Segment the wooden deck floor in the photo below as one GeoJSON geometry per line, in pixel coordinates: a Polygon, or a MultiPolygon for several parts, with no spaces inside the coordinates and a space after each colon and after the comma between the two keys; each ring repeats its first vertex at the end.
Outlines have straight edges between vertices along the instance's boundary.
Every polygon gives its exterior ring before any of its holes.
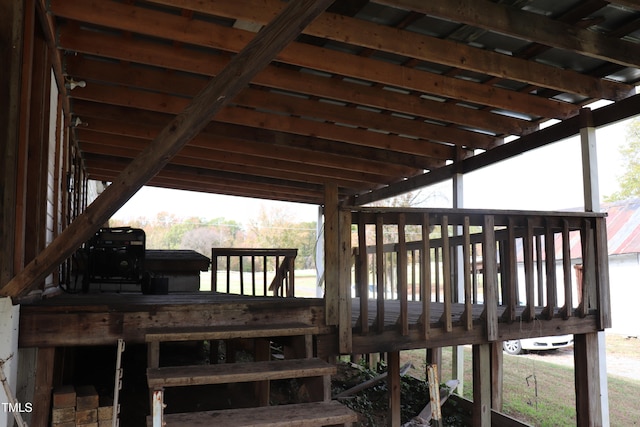
{"type": "MultiPolygon", "coordinates": [[[[315,298],[252,297],[218,293],[201,292],[152,295],[117,293],[67,294],[21,306],[20,323],[20,347],[31,347],[102,345],[114,344],[120,338],[132,343],[143,342],[146,331],[161,328],[224,326],[263,326],[271,324],[300,323],[316,326],[319,334],[329,334],[334,330],[326,326],[324,300],[315,298]]],[[[391,351],[389,350],[487,342],[482,317],[483,305],[473,305],[473,330],[468,330],[458,321],[464,309],[463,304],[453,304],[452,309],[453,331],[445,332],[441,322],[443,303],[431,303],[429,342],[417,326],[421,310],[421,302],[408,302],[409,335],[401,336],[396,325],[400,312],[399,301],[385,301],[385,327],[383,331],[375,331],[376,300],[369,300],[369,322],[372,330],[364,336],[358,333],[360,301],[354,297],[352,307],[352,325],[354,329],[354,349],[360,352],[391,351]]],[[[503,322],[499,324],[499,339],[509,339],[550,335],[592,332],[596,330],[595,315],[583,318],[571,317],[567,321],[557,316],[550,320],[503,322]]],[[[525,307],[519,307],[516,312],[518,320],[525,307]]],[[[499,317],[504,310],[499,307],[499,317]]]]}

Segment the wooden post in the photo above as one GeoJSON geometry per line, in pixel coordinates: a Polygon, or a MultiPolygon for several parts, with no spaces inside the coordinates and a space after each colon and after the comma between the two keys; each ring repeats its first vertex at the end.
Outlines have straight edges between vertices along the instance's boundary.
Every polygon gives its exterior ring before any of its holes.
{"type": "Polygon", "coordinates": [[[327,325],[337,325],[339,321],[339,250],[338,246],[339,240],[339,222],[338,199],[338,193],[337,184],[329,183],[325,185],[324,208],[324,242],[325,264],[325,297],[326,321],[327,325]]]}
{"type": "Polygon", "coordinates": [[[50,415],[51,399],[53,387],[53,380],[55,353],[55,348],[51,347],[41,348],[37,349],[35,384],[35,388],[33,400],[34,404],[30,424],[34,426],[43,425],[48,425],[48,421],[50,415]]]}
{"type": "MultiPolygon", "coordinates": [[[[24,85],[30,81],[26,76],[22,79],[22,67],[30,71],[30,66],[23,64],[23,48],[27,43],[24,38],[28,33],[27,27],[33,23],[33,14],[29,19],[24,9],[29,7],[27,2],[17,2],[13,0],[0,0],[0,7],[3,17],[3,23],[0,27],[0,46],[7,47],[0,50],[0,63],[5,64],[0,69],[0,142],[0,201],[1,220],[0,225],[0,287],[7,283],[14,274],[14,258],[21,254],[14,248],[14,240],[16,236],[16,205],[21,195],[16,191],[19,166],[18,162],[20,147],[20,132],[25,131],[29,127],[21,123],[21,91],[25,94],[21,86],[21,80],[24,85]]],[[[26,45],[25,58],[32,58],[32,53],[26,45]]]]}
{"type": "MultiPolygon", "coordinates": [[[[585,210],[591,212],[600,212],[600,206],[596,137],[592,110],[583,107],[580,111],[580,129],[585,210]]],[[[596,425],[609,426],[608,377],[607,379],[605,338],[604,331],[599,331],[595,341],[590,337],[588,343],[585,342],[586,352],[597,353],[597,368],[599,372],[596,378],[587,379],[588,387],[593,388],[591,393],[587,392],[588,396],[584,396],[585,390],[578,397],[578,380],[576,379],[576,411],[580,411],[579,405],[590,398],[599,401],[595,403],[601,411],[591,414],[598,417],[590,420],[589,425],[596,425]],[[595,380],[596,384],[592,384],[595,380]]],[[[598,300],[598,304],[608,301],[608,278],[604,279],[605,275],[608,275],[608,255],[600,252],[598,257],[594,257],[594,262],[602,263],[599,272],[603,281],[602,286],[606,287],[598,300]]],[[[607,327],[609,321],[600,312],[599,321],[601,328],[607,327]]],[[[588,273],[586,268],[583,272],[583,288],[588,273]]],[[[579,359],[578,350],[574,347],[574,357],[579,359]]],[[[578,373],[578,367],[576,362],[576,378],[578,373]]],[[[582,424],[578,419],[578,425],[588,425],[582,424]]],[[[583,300],[582,304],[588,303],[583,300]]]]}
{"type": "Polygon", "coordinates": [[[491,344],[472,345],[473,381],[473,409],[472,416],[473,420],[472,427],[491,427],[491,365],[490,358],[491,344]]]}
{"type": "Polygon", "coordinates": [[[350,354],[352,350],[352,310],[351,287],[352,246],[351,243],[351,212],[348,210],[340,210],[339,215],[339,304],[339,349],[342,354],[350,354]]]}
{"type": "Polygon", "coordinates": [[[503,350],[501,341],[490,343],[491,347],[491,405],[492,409],[501,412],[503,407],[503,378],[504,374],[503,365],[503,350]]]}
{"type": "Polygon", "coordinates": [[[487,215],[484,219],[483,234],[484,238],[482,251],[484,271],[483,279],[484,297],[484,302],[486,317],[486,329],[488,341],[496,341],[498,337],[497,293],[497,271],[496,248],[496,240],[494,226],[494,216],[487,215]]]}
{"type": "Polygon", "coordinates": [[[388,418],[390,427],[401,427],[401,388],[400,365],[400,353],[396,351],[388,353],[388,375],[387,379],[389,396],[389,414],[388,418]]]}
{"type": "Polygon", "coordinates": [[[258,73],[316,17],[334,0],[299,0],[289,3],[273,21],[261,30],[243,50],[232,58],[230,62],[192,102],[159,133],[154,140],[137,158],[133,160],[113,182],[84,212],[29,264],[0,290],[0,295],[15,297],[25,294],[67,258],[147,182],[161,170],[177,152],[206,126],[214,115],[244,89],[254,76],[258,73]]]}
{"type": "Polygon", "coordinates": [[[590,333],[588,334],[578,334],[574,335],[574,354],[575,376],[577,426],[589,426],[602,425],[603,415],[602,411],[600,383],[600,366],[598,333],[590,333]]]}

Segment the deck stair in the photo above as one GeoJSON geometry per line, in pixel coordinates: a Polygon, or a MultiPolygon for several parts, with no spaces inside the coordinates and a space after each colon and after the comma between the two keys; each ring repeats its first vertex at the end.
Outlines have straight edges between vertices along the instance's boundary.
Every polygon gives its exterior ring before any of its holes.
{"type": "Polygon", "coordinates": [[[192,329],[175,328],[148,331],[145,338],[148,345],[148,360],[147,379],[150,391],[157,393],[168,387],[182,387],[217,384],[228,384],[252,382],[258,385],[262,384],[262,397],[258,397],[259,406],[250,408],[167,414],[152,414],[147,421],[147,425],[152,426],[154,418],[160,417],[165,426],[202,426],[215,424],[219,425],[275,427],[350,425],[357,420],[357,414],[338,402],[331,401],[330,384],[331,375],[336,372],[336,366],[312,356],[312,337],[319,332],[317,327],[297,323],[292,324],[215,327],[192,329]],[[229,340],[239,338],[265,340],[277,339],[283,337],[300,337],[305,342],[303,354],[281,360],[272,360],[269,349],[261,361],[257,355],[254,361],[205,365],[179,366],[159,366],[160,342],[229,340]],[[316,389],[315,397],[319,401],[273,406],[268,406],[269,380],[308,378],[316,389]]]}

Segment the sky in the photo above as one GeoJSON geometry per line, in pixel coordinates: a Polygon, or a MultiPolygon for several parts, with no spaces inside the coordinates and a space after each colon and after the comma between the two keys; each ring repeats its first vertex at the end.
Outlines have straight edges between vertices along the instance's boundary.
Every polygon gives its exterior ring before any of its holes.
{"type": "MultiPolygon", "coordinates": [[[[464,208],[542,210],[583,209],[581,153],[579,137],[576,136],[464,175],[464,208]]],[[[318,206],[305,204],[280,202],[149,187],[144,187],[115,214],[114,218],[124,220],[140,217],[154,218],[158,212],[169,212],[180,218],[196,217],[204,219],[223,218],[245,223],[256,217],[260,209],[286,209],[296,221],[316,221],[318,217],[318,206]]],[[[617,182],[624,164],[619,151],[625,140],[627,120],[598,130],[596,134],[600,191],[601,198],[618,190],[617,182]]],[[[447,182],[425,190],[436,207],[450,207],[451,194],[451,183],[447,182]]]]}

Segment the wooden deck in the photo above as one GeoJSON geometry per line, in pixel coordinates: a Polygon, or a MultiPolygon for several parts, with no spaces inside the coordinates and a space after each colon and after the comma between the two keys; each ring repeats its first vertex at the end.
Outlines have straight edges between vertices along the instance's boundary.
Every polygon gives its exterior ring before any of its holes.
{"type": "MultiPolygon", "coordinates": [[[[324,299],[305,298],[253,297],[216,293],[201,292],[163,295],[151,295],[114,293],[62,295],[58,297],[21,306],[20,321],[20,347],[44,347],[98,345],[112,345],[120,338],[130,343],[144,343],[146,332],[169,328],[244,327],[254,325],[257,329],[285,323],[295,323],[315,326],[318,335],[330,336],[335,330],[325,325],[324,299]]],[[[487,337],[482,321],[483,305],[473,305],[473,327],[470,331],[459,321],[453,321],[453,330],[445,332],[440,321],[444,310],[443,303],[431,303],[431,324],[428,341],[418,326],[422,303],[412,301],[408,302],[409,334],[402,336],[397,322],[400,315],[400,301],[387,300],[385,306],[385,329],[380,332],[374,329],[362,336],[358,330],[360,301],[355,297],[352,302],[352,317],[354,353],[362,353],[454,345],[486,343],[487,337]]],[[[597,331],[596,316],[562,318],[557,313],[551,320],[520,321],[524,307],[517,307],[515,323],[500,322],[498,334],[501,340],[570,333],[584,333],[597,331]]],[[[459,319],[465,309],[463,304],[452,304],[452,319],[459,319]]],[[[369,324],[375,325],[375,300],[369,300],[369,324]]],[[[536,310],[538,318],[543,313],[541,307],[536,310]]],[[[505,307],[499,307],[501,317],[505,307]]],[[[330,338],[322,342],[335,341],[330,338]]]]}
{"type": "MultiPolygon", "coordinates": [[[[453,320],[451,332],[445,332],[441,319],[444,313],[444,304],[436,302],[430,304],[430,327],[428,339],[424,339],[424,332],[418,327],[423,303],[416,301],[408,301],[408,321],[410,326],[408,334],[403,336],[398,320],[400,316],[400,300],[385,300],[385,330],[381,332],[372,329],[368,334],[360,334],[357,326],[360,322],[360,301],[356,297],[352,301],[353,348],[355,353],[368,353],[430,347],[444,347],[454,345],[481,344],[488,342],[483,320],[484,305],[473,304],[473,329],[467,330],[465,322],[453,320]]],[[[555,335],[585,333],[597,331],[597,319],[595,313],[582,317],[574,315],[565,320],[557,310],[552,319],[542,319],[543,307],[536,307],[536,320],[529,322],[523,320],[524,306],[516,306],[516,321],[510,323],[503,320],[507,306],[498,306],[498,315],[501,320],[498,325],[498,336],[500,341],[512,339],[555,335]]],[[[376,325],[376,300],[370,299],[369,303],[368,318],[370,325],[376,325]]],[[[464,311],[464,304],[452,304],[452,319],[460,319],[464,311]]]]}
{"type": "Polygon", "coordinates": [[[332,329],[325,326],[323,299],[302,299],[267,297],[250,297],[217,293],[199,292],[162,295],[150,295],[122,293],[82,294],[65,295],[21,306],[19,346],[24,347],[79,346],[86,345],[111,345],[121,338],[130,343],[145,343],[145,332],[162,328],[200,328],[210,326],[252,326],[259,328],[268,325],[288,323],[300,323],[317,327],[318,333],[328,333],[332,329]]]}

